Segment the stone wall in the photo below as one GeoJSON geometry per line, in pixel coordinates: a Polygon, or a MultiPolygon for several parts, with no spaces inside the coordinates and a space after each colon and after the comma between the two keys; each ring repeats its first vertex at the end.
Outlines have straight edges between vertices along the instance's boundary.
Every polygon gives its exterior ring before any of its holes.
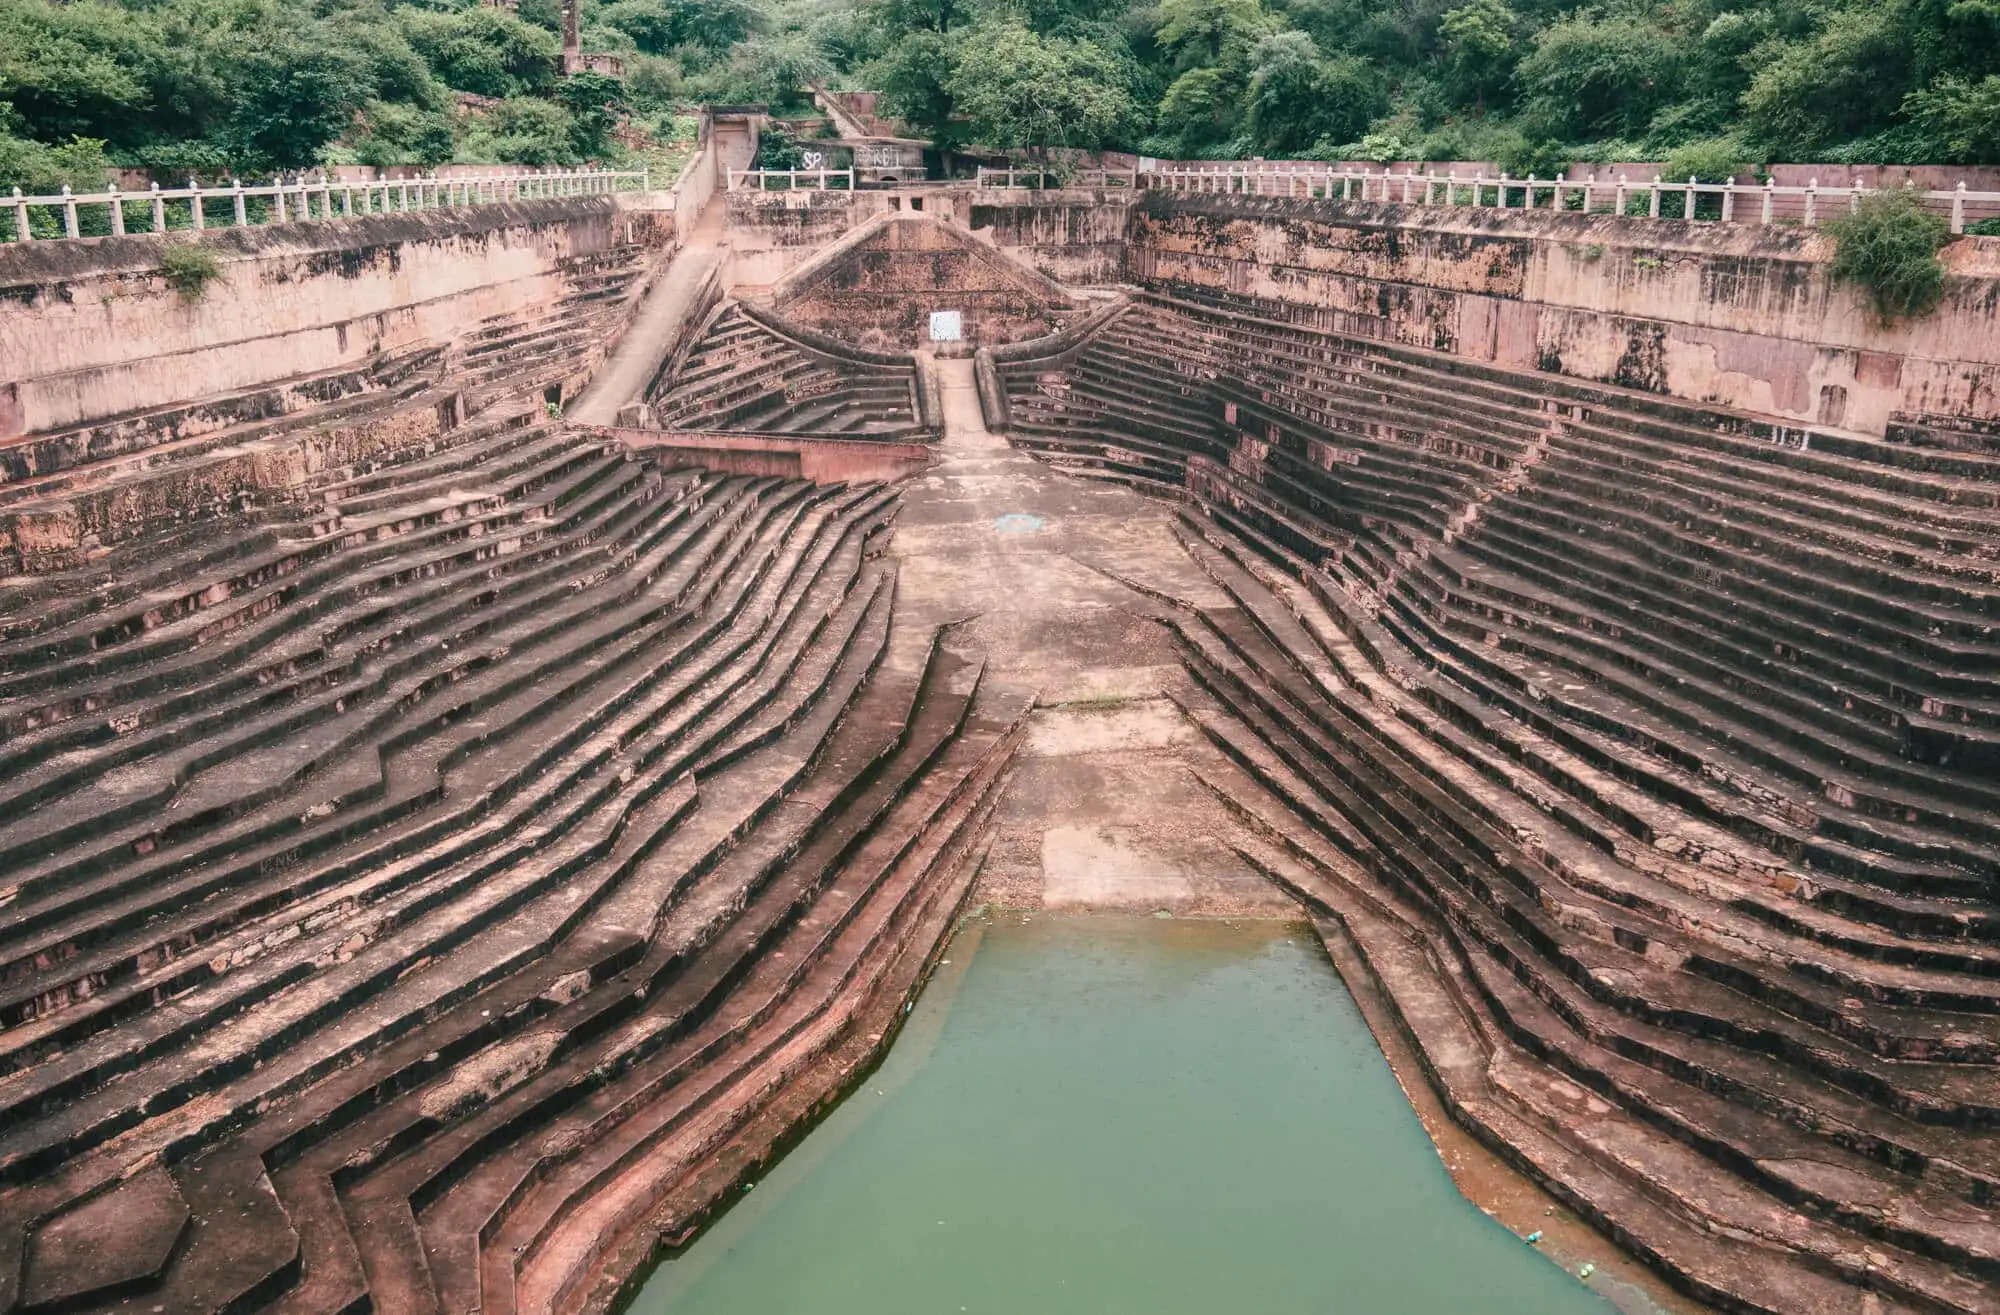
{"type": "Polygon", "coordinates": [[[772,285],[826,243],[882,213],[918,211],[968,227],[977,238],[1023,259],[1055,280],[1073,285],[1099,285],[1122,280],[1127,210],[1133,198],[1127,189],[1074,189],[1034,192],[933,184],[919,187],[857,191],[733,192],[727,197],[732,246],[730,283],[750,287],[772,285]]]}
{"type": "Polygon", "coordinates": [[[1133,210],[1127,265],[1131,279],[1158,289],[1229,299],[1266,316],[1498,362],[1877,435],[1896,414],[1983,418],[2000,415],[2000,338],[1993,321],[2000,304],[2000,239],[1960,238],[1943,253],[1950,275],[1944,303],[1932,316],[1893,326],[1878,325],[1858,290],[1830,279],[1831,239],[1819,232],[1789,227],[1722,226],[1537,211],[1455,210],[1273,198],[1186,196],[1148,193],[1133,210]]]}
{"type": "Polygon", "coordinates": [[[1046,334],[1069,320],[1075,308],[1066,290],[1011,253],[983,244],[957,225],[927,214],[879,215],[786,276],[772,289],[775,302],[789,319],[865,347],[913,347],[929,339],[933,311],[958,311],[965,343],[994,344],[1046,334]]]}
{"type": "Polygon", "coordinates": [[[561,296],[565,284],[558,264],[632,240],[657,246],[672,242],[671,214],[626,211],[611,197],[599,196],[210,232],[201,243],[219,258],[222,274],[192,301],[170,286],[160,272],[162,251],[181,236],[146,235],[5,246],[0,256],[0,438],[62,430],[100,419],[258,387],[283,379],[338,369],[423,343],[447,341],[491,316],[519,311],[561,296]]]}
{"type": "Polygon", "coordinates": [[[964,222],[976,234],[1023,257],[1052,278],[1074,285],[1089,286],[1119,282],[1123,277],[1123,257],[1132,193],[1122,189],[1070,189],[1012,196],[994,189],[968,189],[964,222]]]}

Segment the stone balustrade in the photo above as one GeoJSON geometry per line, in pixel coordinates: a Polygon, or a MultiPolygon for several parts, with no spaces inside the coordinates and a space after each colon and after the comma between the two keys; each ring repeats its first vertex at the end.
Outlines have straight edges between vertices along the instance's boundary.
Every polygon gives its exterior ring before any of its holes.
{"type": "Polygon", "coordinates": [[[186,187],[127,192],[116,188],[94,193],[74,193],[68,185],[57,195],[26,196],[18,186],[5,201],[14,212],[11,226],[0,227],[0,240],[29,241],[39,238],[122,235],[132,230],[129,206],[147,206],[144,232],[328,219],[338,217],[459,207],[491,202],[592,195],[650,190],[649,170],[571,169],[526,174],[395,179],[371,182],[329,178],[324,172],[246,185],[240,178],[226,185],[204,186],[192,178],[186,187]],[[51,213],[60,219],[60,233],[52,232],[51,213]]]}
{"type": "Polygon", "coordinates": [[[1143,185],[1140,170],[1107,168],[1064,171],[1044,169],[993,168],[982,166],[978,169],[976,180],[978,187],[1024,188],[1043,190],[1053,187],[1120,187],[1135,188],[1143,185]]]}
{"type": "Polygon", "coordinates": [[[726,169],[726,187],[731,191],[854,190],[856,173],[851,169],[726,169]]]}
{"type": "MultiPolygon", "coordinates": [[[[1092,173],[1132,177],[1135,187],[1181,192],[1351,200],[1411,205],[1534,208],[1722,222],[1770,223],[1785,218],[1812,226],[1832,215],[1853,210],[1873,189],[1862,183],[1823,187],[1815,178],[1804,185],[1779,186],[1774,179],[1758,184],[1663,179],[1660,175],[1541,179],[1416,171],[1336,169],[1308,164],[1230,164],[1092,173]]],[[[1952,189],[1909,189],[1934,210],[1950,216],[1952,233],[1963,233],[1968,222],[2000,214],[2000,191],[1971,190],[1963,180],[1952,189]]],[[[982,171],[1006,176],[1009,187],[1016,172],[1034,180],[1034,171],[982,171]]]]}

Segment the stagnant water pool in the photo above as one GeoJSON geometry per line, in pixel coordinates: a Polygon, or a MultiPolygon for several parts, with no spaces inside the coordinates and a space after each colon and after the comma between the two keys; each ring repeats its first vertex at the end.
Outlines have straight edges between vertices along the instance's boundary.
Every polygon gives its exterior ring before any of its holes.
{"type": "Polygon", "coordinates": [[[1479,1211],[1458,1193],[1324,952],[1302,927],[1146,919],[1002,915],[961,935],[883,1067],[706,1235],[657,1269],[631,1307],[632,1315],[1138,1314],[1543,1315],[1611,1311],[1599,1294],[1479,1211]]]}

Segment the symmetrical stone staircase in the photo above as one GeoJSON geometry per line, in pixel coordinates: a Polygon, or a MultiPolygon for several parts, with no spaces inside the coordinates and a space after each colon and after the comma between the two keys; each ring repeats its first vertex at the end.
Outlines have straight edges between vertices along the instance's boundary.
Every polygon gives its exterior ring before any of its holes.
{"type": "Polygon", "coordinates": [[[1180,495],[1188,549],[1235,604],[1224,609],[1160,608],[1204,694],[1186,712],[1235,764],[1214,786],[1254,835],[1242,852],[1317,914],[1337,960],[1381,986],[1455,1116],[1610,1232],[1720,1309],[1780,1312],[2000,1311],[2000,781],[1995,774],[2000,469],[1988,453],[1801,432],[1645,396],[1319,332],[1274,318],[1272,306],[1157,294],[1062,355],[1003,366],[1015,441],[1073,466],[1180,495]]]}
{"type": "Polygon", "coordinates": [[[669,430],[865,437],[880,440],[922,439],[926,429],[919,417],[916,371],[907,359],[895,364],[856,352],[841,354],[802,342],[746,312],[741,303],[731,300],[717,306],[653,404],[655,422],[669,430]]]}
{"type": "Polygon", "coordinates": [[[224,426],[23,480],[19,509],[92,490],[186,488],[230,450],[275,451],[305,428],[382,423],[462,398],[458,422],[346,449],[300,478],[138,523],[0,588],[0,1311],[565,1311],[602,1308],[663,1237],[683,1236],[887,1045],[975,875],[1026,707],[981,687],[982,658],[952,631],[903,620],[884,547],[898,503],[892,489],[674,470],[558,419],[540,403],[600,347],[622,270],[605,269],[543,320],[492,324],[397,384],[362,387],[366,423],[331,400],[253,438],[224,426]]]}

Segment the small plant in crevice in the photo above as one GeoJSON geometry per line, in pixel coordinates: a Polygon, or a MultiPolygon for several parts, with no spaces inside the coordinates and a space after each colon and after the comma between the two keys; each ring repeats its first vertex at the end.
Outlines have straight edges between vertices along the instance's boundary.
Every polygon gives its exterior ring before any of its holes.
{"type": "Polygon", "coordinates": [[[1654,271],[1663,267],[1664,262],[1656,257],[1645,255],[1635,256],[1632,263],[1636,268],[1646,271],[1654,271]]]}
{"type": "Polygon", "coordinates": [[[185,242],[170,245],[163,251],[158,273],[187,302],[196,302],[202,299],[211,283],[223,277],[222,266],[213,251],[197,243],[185,242]]]}
{"type": "Polygon", "coordinates": [[[1591,243],[1583,247],[1581,254],[1583,259],[1587,262],[1595,262],[1603,258],[1607,249],[1600,243],[1591,243]]]}
{"type": "Polygon", "coordinates": [[[1884,324],[1929,313],[1943,297],[1945,271],[1937,252],[1950,239],[1950,227],[1945,218],[1928,210],[1921,198],[1903,189],[1876,193],[1863,198],[1853,212],[1833,218],[1823,226],[1835,241],[1835,256],[1831,270],[1834,279],[1856,283],[1867,292],[1878,319],[1884,324]]]}

